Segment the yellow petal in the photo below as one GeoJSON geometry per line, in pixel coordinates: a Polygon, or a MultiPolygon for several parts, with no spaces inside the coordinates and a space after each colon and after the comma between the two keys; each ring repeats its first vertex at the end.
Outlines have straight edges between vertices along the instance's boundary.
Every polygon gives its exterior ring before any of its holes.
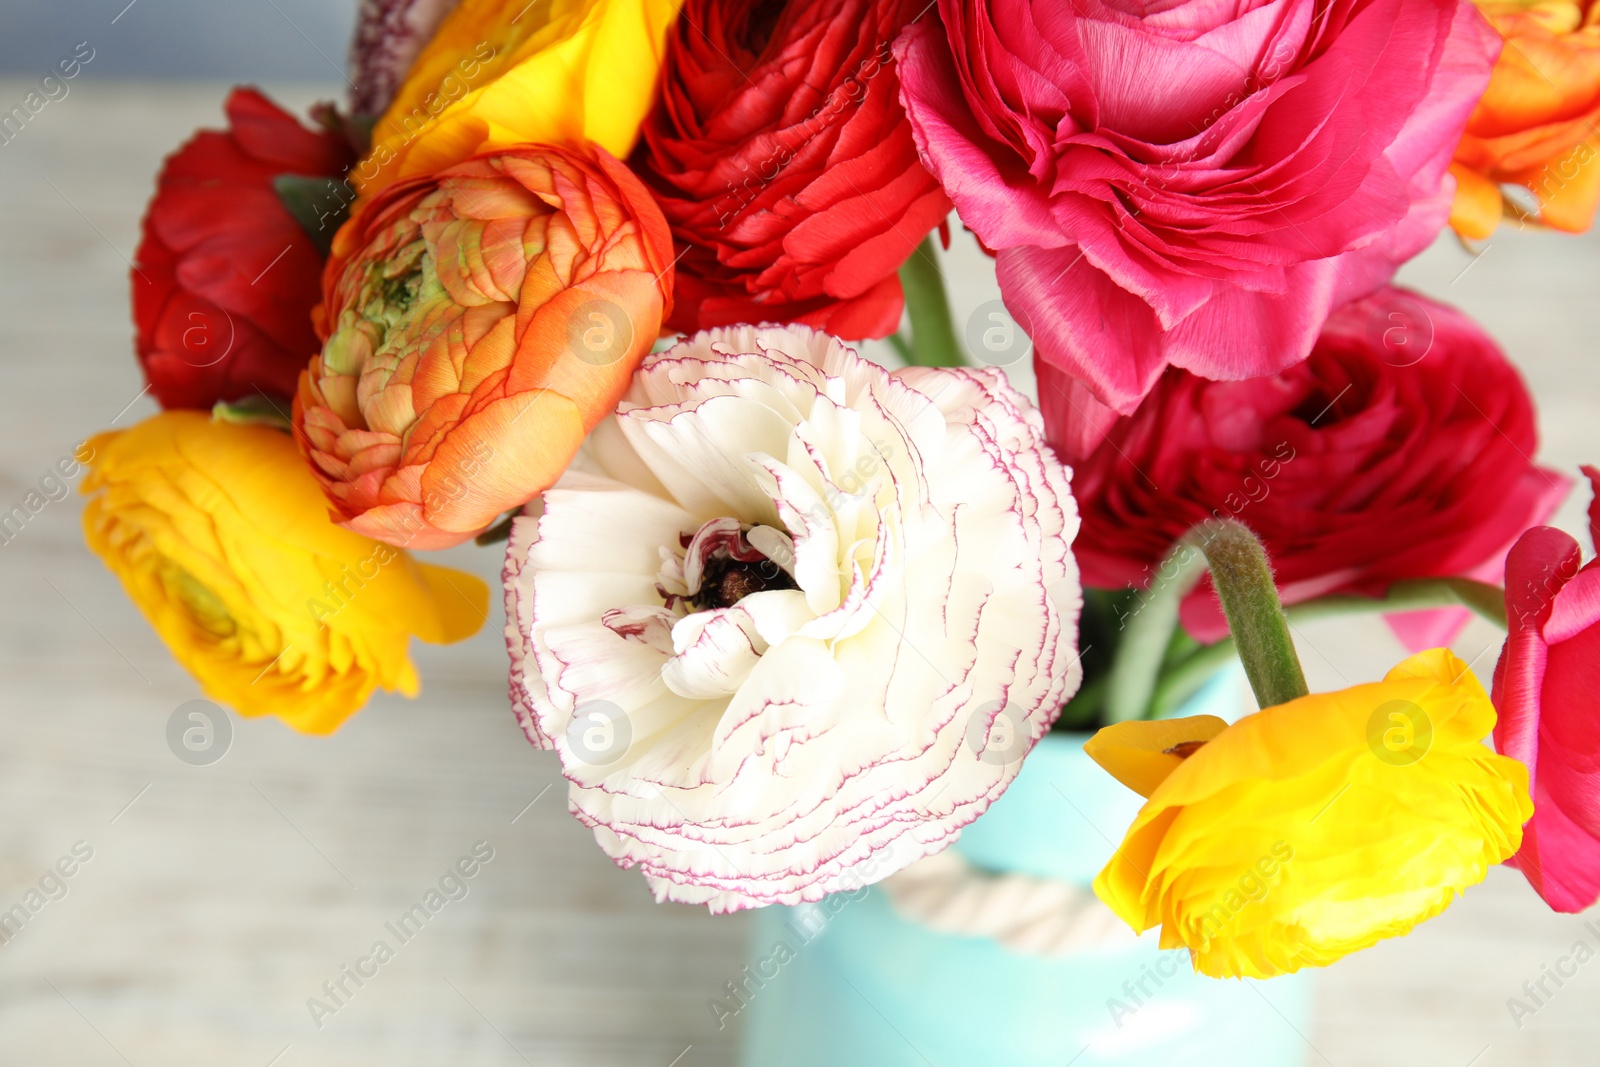
{"type": "Polygon", "coordinates": [[[417,636],[428,643],[445,644],[457,642],[475,634],[485,623],[489,610],[489,591],[487,585],[475,576],[454,569],[418,563],[419,576],[429,589],[436,609],[431,619],[418,618],[417,636]]]}
{"type": "Polygon", "coordinates": [[[1227,728],[1227,722],[1215,716],[1202,715],[1190,717],[1150,721],[1132,721],[1115,724],[1099,730],[1084,746],[1085,753],[1121,783],[1146,798],[1193,753],[1189,750],[1210,741],[1227,728]]]}
{"type": "Polygon", "coordinates": [[[1469,679],[1469,666],[1447,648],[1435,648],[1414,654],[1391,669],[1385,676],[1384,682],[1394,682],[1413,679],[1439,683],[1449,686],[1457,685],[1469,679]]]}
{"type": "Polygon", "coordinates": [[[1093,883],[1096,894],[1137,931],[1161,926],[1161,946],[1189,948],[1196,970],[1207,975],[1265,977],[1328,963],[1410,929],[1444,910],[1462,891],[1517,851],[1531,809],[1525,767],[1482,744],[1494,723],[1493,705],[1465,664],[1446,649],[1434,649],[1406,659],[1378,683],[1311,695],[1265,709],[1218,731],[1182,762],[1164,752],[1174,741],[1202,739],[1203,730],[1160,723],[1126,723],[1097,734],[1095,758],[1130,786],[1152,790],[1117,851],[1093,883]]]}
{"type": "Polygon", "coordinates": [[[479,153],[520,144],[599,144],[616,157],[625,159],[654,100],[667,36],[683,0],[540,0],[533,4],[495,0],[463,0],[417,59],[387,112],[374,127],[374,152],[353,171],[364,198],[395,180],[444,168],[479,153]]]}
{"type": "Polygon", "coordinates": [[[329,733],[361,707],[377,687],[414,696],[419,682],[407,650],[411,635],[437,642],[460,640],[478,629],[487,615],[488,589],[474,576],[417,563],[404,552],[332,524],[320,489],[289,435],[263,427],[218,422],[199,412],[166,411],[128,430],[93,438],[94,455],[82,490],[91,497],[83,512],[86,540],[117,578],[180,663],[211,697],[246,715],[274,715],[304,733],[329,733]]]}

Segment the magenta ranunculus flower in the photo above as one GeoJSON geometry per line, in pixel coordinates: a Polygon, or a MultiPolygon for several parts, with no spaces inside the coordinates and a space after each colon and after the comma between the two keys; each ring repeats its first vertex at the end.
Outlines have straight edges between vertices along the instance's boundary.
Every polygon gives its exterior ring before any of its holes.
{"type": "Polygon", "coordinates": [[[1466,120],[1485,86],[1501,41],[1467,0],[1181,0],[1148,6],[1101,0],[937,0],[944,26],[929,18],[913,23],[897,43],[903,96],[925,161],[984,244],[998,252],[998,275],[1007,305],[1036,343],[1036,357],[1067,371],[1109,408],[1128,414],[1170,364],[1216,380],[1274,374],[1306,357],[1329,310],[1378,286],[1442,228],[1454,189],[1445,172],[1466,120]]]}
{"type": "Polygon", "coordinates": [[[457,5],[460,0],[361,0],[350,48],[350,63],[353,76],[350,95],[351,111],[356,116],[377,117],[385,111],[415,58],[432,37],[439,24],[457,5]]]}
{"type": "Polygon", "coordinates": [[[643,363],[616,414],[591,435],[587,455],[513,524],[505,571],[512,700],[530,741],[557,751],[570,784],[569,806],[619,866],[640,868],[658,897],[724,912],[772,903],[798,904],[875,881],[945,847],[1009,785],[1082,676],[1075,648],[1081,592],[1070,547],[1078,525],[1067,472],[1046,446],[1040,414],[995,371],[913,368],[889,373],[828,335],[805,327],[733,327],[702,332],[643,363]]]}
{"type": "MultiPolygon", "coordinates": [[[[1600,900],[1600,718],[1595,715],[1596,692],[1600,692],[1600,559],[1582,566],[1579,544],[1565,532],[1543,526],[1527,531],[1510,552],[1507,562],[1506,601],[1509,634],[1493,677],[1493,700],[1499,716],[1493,735],[1499,751],[1528,766],[1536,814],[1525,828],[1522,847],[1509,863],[1519,868],[1542,898],[1557,912],[1581,912],[1600,900]]],[[[1591,536],[1600,544],[1600,501],[1590,505],[1591,536]]],[[[1584,471],[1600,498],[1600,471],[1585,466],[1584,471]]]]}

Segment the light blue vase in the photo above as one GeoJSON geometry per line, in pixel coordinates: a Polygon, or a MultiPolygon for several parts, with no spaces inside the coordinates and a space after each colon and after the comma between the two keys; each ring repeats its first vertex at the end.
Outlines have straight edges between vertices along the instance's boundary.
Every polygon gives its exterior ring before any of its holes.
{"type": "MultiPolygon", "coordinates": [[[[1184,950],[1159,951],[1148,937],[1128,947],[1060,958],[1023,955],[986,938],[941,934],[896,914],[882,891],[874,888],[798,908],[770,907],[758,912],[740,997],[729,996],[712,1013],[744,1023],[743,1067],[1191,1067],[1298,1067],[1303,1061],[1309,1013],[1309,978],[1304,973],[1263,982],[1209,979],[1193,973],[1184,950]]],[[[966,828],[955,848],[977,867],[1073,881],[1087,886],[1112,853],[1143,801],[1093,764],[1081,750],[1087,734],[1051,734],[1036,746],[1013,785],[982,817],[966,828]]],[[[1241,712],[1238,673],[1224,671],[1179,712],[1235,718],[1241,712]]]]}

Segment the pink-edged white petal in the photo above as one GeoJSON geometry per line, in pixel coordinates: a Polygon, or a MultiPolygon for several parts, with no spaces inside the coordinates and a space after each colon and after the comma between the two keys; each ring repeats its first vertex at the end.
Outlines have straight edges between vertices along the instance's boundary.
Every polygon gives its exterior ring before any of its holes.
{"type": "Polygon", "coordinates": [[[768,647],[757,631],[753,619],[739,606],[717,610],[696,612],[679,620],[672,633],[674,653],[660,669],[661,677],[671,691],[685,698],[707,700],[730,697],[740,691],[768,647]]]}

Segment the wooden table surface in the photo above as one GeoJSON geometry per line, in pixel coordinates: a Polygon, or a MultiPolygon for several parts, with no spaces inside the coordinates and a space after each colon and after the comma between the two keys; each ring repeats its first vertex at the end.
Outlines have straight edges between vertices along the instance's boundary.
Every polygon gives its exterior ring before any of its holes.
{"type": "MultiPolygon", "coordinates": [[[[639,877],[613,868],[566,809],[554,758],[527,746],[507,709],[499,618],[467,644],[416,650],[426,685],[418,701],[380,697],[332,739],[301,738],[273,721],[238,721],[227,757],[204,768],[180,763],[164,739],[169,716],[198,692],[80,540],[78,497],[49,503],[0,553],[0,911],[12,906],[79,841],[94,854],[0,953],[0,1065],[277,1065],[706,1067],[734,1063],[737,1027],[718,1032],[705,1003],[740,969],[747,921],[653,903],[639,877]],[[394,919],[480,840],[494,850],[464,899],[450,905],[318,1027],[305,1003],[381,938],[394,919]]],[[[0,360],[0,511],[10,508],[85,435],[153,412],[131,356],[126,273],[158,161],[198,125],[217,123],[223,88],[84,82],[0,150],[0,360]]],[[[1506,1003],[1579,941],[1600,950],[1600,918],[1551,915],[1514,872],[1495,870],[1438,921],[1319,973],[1317,1021],[1305,1036],[1307,1062],[1342,1067],[1576,1065],[1600,1062],[1600,963],[1588,963],[1534,1015],[1514,1023],[1506,1003]]],[[[1472,311],[1522,366],[1542,406],[1545,462],[1568,471],[1600,457],[1600,240],[1507,232],[1475,259],[1444,240],[1404,274],[1414,285],[1472,311]]],[[[1373,679],[1400,651],[1375,622],[1309,626],[1300,638],[1314,689],[1373,679]]],[[[951,265],[956,313],[964,318],[996,292],[971,246],[959,244],[951,265]]],[[[1486,676],[1498,641],[1490,627],[1473,624],[1456,647],[1486,676]]],[[[495,583],[500,554],[467,547],[443,556],[495,583]]],[[[1560,525],[1580,531],[1586,492],[1563,507],[1560,525]]],[[[0,81],[0,106],[22,100],[26,84],[0,81]]],[[[283,100],[304,105],[318,93],[277,87],[283,100]]]]}

